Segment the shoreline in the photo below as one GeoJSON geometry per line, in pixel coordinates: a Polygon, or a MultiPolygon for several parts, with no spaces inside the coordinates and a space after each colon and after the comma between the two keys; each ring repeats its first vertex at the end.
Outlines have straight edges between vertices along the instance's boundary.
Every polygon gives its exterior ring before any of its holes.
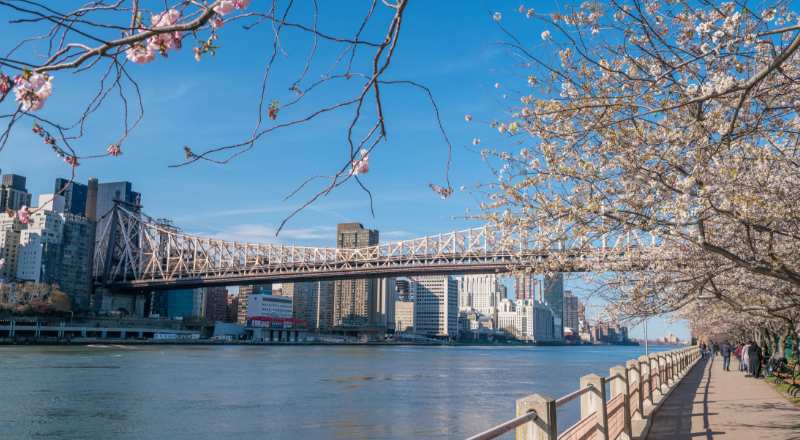
{"type": "Polygon", "coordinates": [[[638,343],[616,344],[580,344],[554,343],[537,343],[515,342],[511,343],[457,342],[450,343],[418,342],[405,341],[401,342],[328,342],[320,341],[270,342],[192,340],[155,340],[105,339],[83,338],[68,340],[8,340],[4,337],[0,342],[0,347],[15,346],[118,346],[126,345],[137,346],[442,346],[465,347],[475,346],[500,347],[546,347],[550,346],[591,347],[640,346],[638,343]]]}

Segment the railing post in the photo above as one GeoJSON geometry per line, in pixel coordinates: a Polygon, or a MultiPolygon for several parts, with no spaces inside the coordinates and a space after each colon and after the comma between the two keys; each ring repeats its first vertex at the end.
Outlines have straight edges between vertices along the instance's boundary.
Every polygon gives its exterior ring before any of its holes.
{"type": "Polygon", "coordinates": [[[663,353],[657,356],[659,364],[660,380],[660,389],[662,396],[666,394],[672,384],[668,382],[668,371],[667,358],[663,353]]]}
{"type": "Polygon", "coordinates": [[[516,428],[516,440],[557,440],[557,425],[555,400],[538,394],[527,396],[516,401],[516,415],[519,416],[529,412],[536,412],[537,419],[516,428]]]}
{"type": "Polygon", "coordinates": [[[636,393],[636,398],[631,402],[634,408],[631,412],[632,418],[641,419],[643,418],[643,393],[644,389],[640,365],[637,360],[627,360],[627,365],[629,384],[629,392],[634,389],[636,393]],[[636,379],[635,385],[630,382],[632,378],[636,379]]]}
{"type": "Polygon", "coordinates": [[[660,399],[661,395],[661,381],[659,364],[657,354],[651,354],[649,358],[650,372],[650,380],[656,379],[656,383],[651,383],[650,389],[652,402],[655,404],[655,396],[654,392],[657,391],[660,399]]]}
{"type": "MultiPolygon", "coordinates": [[[[647,390],[647,400],[649,400],[650,404],[655,404],[652,395],[652,379],[650,369],[649,358],[645,355],[638,357],[640,375],[641,375],[643,383],[646,382],[647,384],[645,389],[647,390]]],[[[644,395],[643,396],[643,400],[645,400],[644,395]]]]}
{"type": "Polygon", "coordinates": [[[605,378],[594,374],[590,374],[581,377],[580,382],[580,389],[584,388],[591,385],[594,389],[582,394],[580,402],[581,412],[581,420],[596,412],[597,414],[598,429],[602,440],[608,440],[608,422],[607,405],[605,387],[605,378]]]}
{"type": "Polygon", "coordinates": [[[623,394],[624,398],[623,409],[623,417],[624,423],[622,439],[627,440],[631,439],[632,434],[631,425],[630,396],[630,385],[628,373],[628,369],[623,366],[617,366],[610,368],[610,376],[612,377],[610,385],[610,395],[611,399],[615,398],[618,394],[623,394]]]}

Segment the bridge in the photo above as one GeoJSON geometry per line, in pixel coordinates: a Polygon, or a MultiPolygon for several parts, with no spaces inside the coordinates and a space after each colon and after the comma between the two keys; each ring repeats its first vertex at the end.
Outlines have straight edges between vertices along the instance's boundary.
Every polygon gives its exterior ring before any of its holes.
{"type": "Polygon", "coordinates": [[[536,273],[557,272],[577,272],[601,269],[605,271],[631,270],[643,253],[658,247],[656,238],[650,235],[629,233],[587,241],[548,241],[544,243],[523,233],[510,234],[488,226],[357,248],[313,247],[276,244],[241,243],[187,234],[166,222],[156,220],[132,209],[118,204],[99,221],[94,260],[94,275],[96,284],[119,290],[157,290],[208,286],[345,279],[350,278],[387,277],[442,274],[503,273],[523,270],[536,273]]]}

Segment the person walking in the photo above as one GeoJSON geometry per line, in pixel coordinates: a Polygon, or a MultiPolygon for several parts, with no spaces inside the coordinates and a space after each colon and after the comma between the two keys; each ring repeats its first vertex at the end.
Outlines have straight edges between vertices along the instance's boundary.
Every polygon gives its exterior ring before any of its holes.
{"type": "Polygon", "coordinates": [[[740,370],[745,372],[746,377],[749,373],[749,352],[750,342],[748,342],[743,345],[742,350],[742,360],[740,366],[740,370]]]}
{"type": "Polygon", "coordinates": [[[757,364],[760,362],[759,355],[760,351],[758,345],[753,341],[749,341],[747,350],[748,366],[748,371],[749,375],[755,377],[757,368],[757,364]]]}
{"type": "Polygon", "coordinates": [[[706,347],[705,343],[702,343],[701,341],[700,346],[701,359],[705,359],[706,353],[706,347]]]}
{"type": "Polygon", "coordinates": [[[753,365],[753,377],[759,378],[761,374],[763,356],[763,352],[760,346],[756,343],[753,344],[754,352],[751,356],[751,362],[753,365]]]}
{"type": "Polygon", "coordinates": [[[726,371],[730,371],[730,359],[732,351],[731,345],[726,341],[724,341],[719,348],[721,354],[723,358],[723,369],[726,371]]]}

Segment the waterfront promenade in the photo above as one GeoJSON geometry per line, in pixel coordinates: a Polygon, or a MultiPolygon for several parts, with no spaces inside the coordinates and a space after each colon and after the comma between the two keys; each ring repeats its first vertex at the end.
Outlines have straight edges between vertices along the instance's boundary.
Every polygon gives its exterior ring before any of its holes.
{"type": "Polygon", "coordinates": [[[742,372],[733,371],[738,365],[736,361],[732,361],[732,372],[722,370],[722,357],[717,357],[695,366],[678,385],[656,413],[647,440],[704,439],[734,440],[743,439],[800,439],[800,409],[791,404],[761,379],[746,377],[742,372]]]}

